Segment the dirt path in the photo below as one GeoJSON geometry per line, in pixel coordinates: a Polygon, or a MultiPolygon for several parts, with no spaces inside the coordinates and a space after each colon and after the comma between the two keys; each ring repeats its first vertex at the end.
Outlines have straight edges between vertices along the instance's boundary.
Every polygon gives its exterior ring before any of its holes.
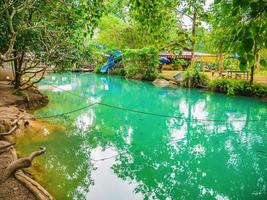
{"type": "Polygon", "coordinates": [[[22,91],[18,92],[8,81],[0,81],[0,106],[14,106],[25,109],[35,109],[42,105],[42,106],[47,104],[48,102],[48,98],[40,93],[37,89],[33,88],[26,91],[22,91]]]}

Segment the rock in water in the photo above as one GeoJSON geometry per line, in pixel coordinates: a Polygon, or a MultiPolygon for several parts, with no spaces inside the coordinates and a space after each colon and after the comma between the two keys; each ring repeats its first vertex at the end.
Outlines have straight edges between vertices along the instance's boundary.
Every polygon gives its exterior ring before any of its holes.
{"type": "Polygon", "coordinates": [[[164,79],[155,79],[157,80],[153,81],[153,84],[160,87],[165,87],[170,85],[169,81],[168,81],[164,79]]]}

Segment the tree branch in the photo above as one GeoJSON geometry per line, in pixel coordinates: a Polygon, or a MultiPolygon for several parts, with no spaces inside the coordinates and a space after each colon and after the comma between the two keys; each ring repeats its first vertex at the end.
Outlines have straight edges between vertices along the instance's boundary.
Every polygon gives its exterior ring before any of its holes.
{"type": "Polygon", "coordinates": [[[27,86],[23,88],[24,85],[28,84],[31,80],[31,79],[35,77],[37,73],[30,77],[26,82],[27,83],[23,83],[21,87],[21,90],[25,90],[31,87],[35,84],[41,81],[42,80],[46,70],[46,68],[44,68],[44,69],[39,79],[38,79],[27,86]]]}
{"type": "Polygon", "coordinates": [[[193,17],[178,9],[176,9],[176,12],[189,18],[192,20],[193,20],[193,17]]]}

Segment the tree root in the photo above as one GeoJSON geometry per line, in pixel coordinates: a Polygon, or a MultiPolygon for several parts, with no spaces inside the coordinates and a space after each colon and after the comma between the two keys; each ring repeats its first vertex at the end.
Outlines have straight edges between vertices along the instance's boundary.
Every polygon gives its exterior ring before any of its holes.
{"type": "Polygon", "coordinates": [[[11,127],[13,125],[19,124],[18,123],[24,116],[24,114],[21,115],[15,120],[11,123],[11,127]]]}
{"type": "Polygon", "coordinates": [[[16,125],[11,128],[8,132],[0,133],[0,136],[4,136],[11,135],[18,127],[17,123],[16,125]]]}
{"type": "Polygon", "coordinates": [[[5,169],[3,177],[0,180],[0,182],[2,182],[9,178],[11,176],[18,170],[23,169],[21,168],[26,168],[30,167],[33,159],[38,156],[42,155],[47,150],[43,147],[40,147],[40,150],[32,153],[27,157],[22,158],[15,160],[5,169]]]}
{"type": "Polygon", "coordinates": [[[11,126],[13,126],[8,132],[0,133],[0,137],[3,136],[11,135],[19,126],[18,123],[24,116],[24,114],[20,115],[17,119],[12,122],[11,121],[11,126]]]}
{"type": "Polygon", "coordinates": [[[38,183],[27,176],[20,170],[15,173],[16,180],[17,179],[26,187],[36,196],[38,200],[54,200],[54,198],[38,183]]]}
{"type": "Polygon", "coordinates": [[[7,151],[8,150],[10,150],[8,149],[16,144],[14,143],[10,144],[9,142],[8,144],[6,144],[2,146],[0,146],[0,154],[7,151]]]}

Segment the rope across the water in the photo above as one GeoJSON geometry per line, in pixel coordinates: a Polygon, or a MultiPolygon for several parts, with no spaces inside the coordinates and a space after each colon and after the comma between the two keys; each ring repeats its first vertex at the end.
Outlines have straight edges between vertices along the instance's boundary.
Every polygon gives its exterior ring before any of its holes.
{"type": "Polygon", "coordinates": [[[67,112],[59,114],[58,114],[47,116],[35,117],[38,119],[45,119],[58,117],[70,114],[76,112],[81,111],[79,110],[83,110],[85,109],[93,106],[97,104],[98,103],[93,103],[91,104],[90,104],[86,106],[80,108],[67,112]]]}
{"type": "Polygon", "coordinates": [[[124,153],[119,153],[117,154],[103,158],[97,159],[91,158],[89,159],[95,162],[98,162],[107,160],[118,157],[118,156],[123,154],[124,153]]]}
{"type": "MultiPolygon", "coordinates": [[[[129,108],[122,107],[105,103],[99,102],[95,102],[97,103],[93,103],[81,108],[63,113],[49,116],[37,117],[39,119],[45,119],[50,118],[57,117],[70,114],[87,108],[96,105],[100,105],[111,108],[127,111],[136,113],[154,116],[169,118],[181,119],[182,120],[200,121],[213,122],[211,121],[224,122],[250,122],[267,121],[267,119],[246,119],[248,120],[236,119],[227,120],[219,119],[206,119],[190,118],[175,116],[162,114],[149,112],[137,110],[129,108]]],[[[59,87],[54,85],[48,84],[50,86],[58,89],[68,93],[72,95],[83,99],[88,100],[88,97],[82,96],[69,91],[63,89],[59,87]]]]}
{"type": "Polygon", "coordinates": [[[99,102],[98,104],[101,105],[108,107],[131,112],[142,114],[155,116],[169,118],[173,118],[185,120],[198,121],[210,121],[227,122],[231,122],[236,121],[234,122],[251,121],[267,121],[267,119],[251,120],[240,120],[236,119],[232,120],[214,119],[206,119],[192,118],[188,118],[176,116],[161,114],[149,112],[136,110],[128,108],[121,107],[104,103],[99,102]]]}

